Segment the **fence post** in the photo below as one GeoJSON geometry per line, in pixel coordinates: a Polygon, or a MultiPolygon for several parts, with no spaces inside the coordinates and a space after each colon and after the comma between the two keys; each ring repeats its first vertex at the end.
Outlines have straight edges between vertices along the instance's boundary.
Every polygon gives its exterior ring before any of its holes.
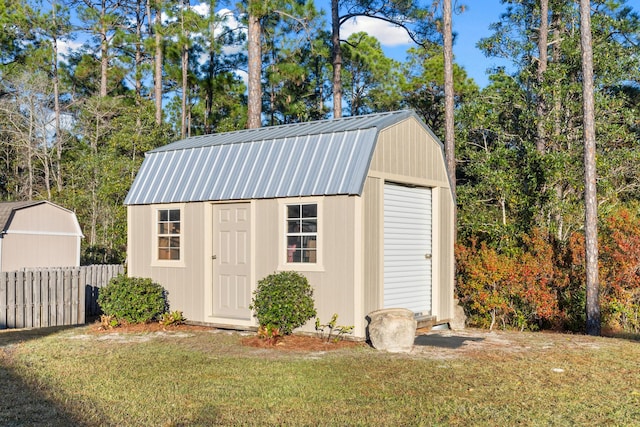
{"type": "Polygon", "coordinates": [[[18,271],[16,275],[15,298],[14,308],[15,316],[15,328],[24,328],[24,296],[25,272],[18,271]]]}
{"type": "Polygon", "coordinates": [[[80,267],[80,270],[78,272],[78,324],[82,325],[87,322],[87,267],[80,267]]]}
{"type": "Polygon", "coordinates": [[[24,310],[24,314],[23,327],[34,327],[33,320],[33,293],[34,271],[25,271],[25,278],[23,286],[24,292],[24,300],[23,304],[24,310]]]}
{"type": "Polygon", "coordinates": [[[72,321],[72,300],[74,296],[72,289],[72,275],[70,270],[64,270],[63,275],[63,306],[62,310],[63,318],[63,325],[68,325],[75,324],[72,321]]]}
{"type": "Polygon", "coordinates": [[[35,270],[32,284],[33,300],[33,327],[41,328],[42,304],[41,293],[43,278],[43,270],[35,270]]]}
{"type": "Polygon", "coordinates": [[[4,272],[0,272],[0,329],[7,329],[7,314],[8,310],[7,291],[9,284],[8,273],[4,272]]]}
{"type": "Polygon", "coordinates": [[[56,280],[53,284],[54,288],[54,292],[53,295],[49,295],[54,304],[52,311],[51,309],[52,319],[51,326],[55,326],[62,325],[62,313],[63,309],[62,304],[64,292],[64,271],[60,270],[56,270],[56,280]]]}

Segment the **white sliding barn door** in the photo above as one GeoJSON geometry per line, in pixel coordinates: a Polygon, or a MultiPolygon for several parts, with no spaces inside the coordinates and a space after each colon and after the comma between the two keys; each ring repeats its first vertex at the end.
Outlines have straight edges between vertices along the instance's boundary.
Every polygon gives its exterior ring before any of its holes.
{"type": "Polygon", "coordinates": [[[419,315],[431,315],[432,275],[432,197],[430,188],[408,187],[385,182],[384,191],[384,308],[407,308],[419,315]]]}

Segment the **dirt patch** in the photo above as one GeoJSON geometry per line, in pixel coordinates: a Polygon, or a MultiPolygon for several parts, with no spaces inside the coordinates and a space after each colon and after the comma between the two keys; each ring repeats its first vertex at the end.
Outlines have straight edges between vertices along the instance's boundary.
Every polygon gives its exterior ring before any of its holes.
{"type": "Polygon", "coordinates": [[[168,325],[166,326],[158,322],[154,322],[139,324],[122,324],[113,328],[103,328],[100,322],[96,322],[89,328],[89,332],[95,334],[106,334],[119,333],[126,334],[145,333],[168,332],[182,332],[184,333],[200,331],[212,331],[211,327],[196,325],[186,324],[168,325]]]}
{"type": "Polygon", "coordinates": [[[578,349],[587,349],[596,350],[606,343],[606,338],[595,340],[591,337],[577,334],[569,334],[550,332],[491,331],[470,328],[463,330],[424,331],[417,335],[411,355],[436,359],[479,358],[508,353],[522,353],[558,351],[578,349]]]}
{"type": "MultiPolygon", "coordinates": [[[[177,337],[189,336],[196,332],[219,332],[214,327],[186,324],[172,325],[166,326],[157,322],[142,324],[125,324],[106,329],[101,326],[100,322],[96,322],[89,329],[89,333],[98,336],[98,340],[128,341],[145,341],[154,337],[172,336],[177,337]]],[[[254,333],[239,340],[243,346],[281,351],[316,352],[329,351],[366,345],[365,343],[356,341],[342,340],[336,342],[323,340],[316,336],[300,335],[289,335],[280,338],[275,345],[266,340],[259,337],[254,333]]]]}
{"type": "Polygon", "coordinates": [[[365,343],[356,341],[342,340],[336,342],[323,340],[318,337],[303,335],[289,335],[280,338],[275,345],[266,340],[256,335],[244,338],[240,341],[243,345],[258,348],[288,351],[315,352],[336,350],[346,348],[350,348],[367,345],[365,343]]]}

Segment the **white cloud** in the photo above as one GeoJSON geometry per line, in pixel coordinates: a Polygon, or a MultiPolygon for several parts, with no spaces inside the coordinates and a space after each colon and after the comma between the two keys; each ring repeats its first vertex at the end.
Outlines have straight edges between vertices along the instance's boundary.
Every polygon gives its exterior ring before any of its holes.
{"type": "Polygon", "coordinates": [[[357,17],[346,22],[342,25],[340,34],[342,39],[346,39],[352,34],[358,32],[365,32],[379,40],[382,46],[389,47],[393,47],[407,45],[411,44],[412,42],[406,31],[402,28],[382,20],[368,17],[357,17]]]}
{"type": "Polygon", "coordinates": [[[58,40],[57,44],[58,50],[58,54],[61,60],[72,53],[77,52],[82,50],[83,43],[71,40],[61,39],[63,40],[58,40]]]}
{"type": "Polygon", "coordinates": [[[208,4],[206,3],[201,3],[196,5],[190,6],[193,11],[201,16],[205,17],[209,15],[209,11],[210,9],[208,4]]]}

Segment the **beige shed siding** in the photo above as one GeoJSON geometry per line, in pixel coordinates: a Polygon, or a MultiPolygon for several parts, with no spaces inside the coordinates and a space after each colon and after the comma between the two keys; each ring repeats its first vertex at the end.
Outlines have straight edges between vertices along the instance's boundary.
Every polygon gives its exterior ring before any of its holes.
{"type": "MultiPolygon", "coordinates": [[[[283,217],[279,210],[288,203],[298,203],[317,202],[320,210],[319,217],[321,233],[318,238],[322,253],[322,270],[318,271],[315,265],[306,266],[300,263],[294,267],[288,266],[282,269],[295,270],[305,275],[314,289],[314,297],[318,315],[323,322],[329,320],[334,313],[338,313],[338,323],[342,325],[355,325],[360,336],[364,336],[364,322],[361,315],[357,319],[354,313],[355,296],[354,291],[354,282],[359,275],[360,264],[355,261],[356,236],[360,236],[356,229],[356,217],[355,213],[357,198],[353,196],[333,196],[329,197],[296,198],[279,200],[273,199],[255,201],[255,245],[258,249],[254,263],[256,281],[279,270],[280,264],[280,251],[284,252],[279,233],[284,233],[283,217]]],[[[314,318],[300,330],[314,332],[314,318]]]]}
{"type": "Polygon", "coordinates": [[[441,290],[439,296],[438,312],[434,313],[439,321],[448,321],[453,319],[454,301],[455,266],[454,251],[454,230],[453,211],[454,207],[450,193],[447,188],[439,190],[439,207],[440,225],[438,243],[440,256],[439,261],[439,275],[438,284],[441,290]]]}
{"type": "Polygon", "coordinates": [[[204,231],[205,227],[205,203],[189,203],[178,205],[144,205],[128,206],[129,233],[128,238],[128,275],[135,277],[148,277],[160,284],[168,291],[168,298],[171,310],[182,310],[187,319],[197,321],[204,321],[204,285],[205,268],[204,264],[205,254],[210,254],[205,245],[206,239],[204,231]],[[156,261],[155,227],[157,227],[156,212],[158,208],[173,208],[182,207],[181,226],[182,251],[180,262],[176,262],[174,266],[160,266],[156,261]]]}
{"type": "Polygon", "coordinates": [[[443,154],[441,147],[424,129],[415,118],[410,118],[380,132],[378,143],[373,156],[369,174],[373,175],[384,174],[386,179],[402,182],[409,182],[421,185],[436,185],[449,186],[445,167],[442,158],[443,154]]]}
{"type": "Polygon", "coordinates": [[[382,249],[383,233],[383,200],[382,193],[384,180],[378,178],[368,177],[366,180],[363,192],[364,212],[364,219],[363,223],[364,233],[363,237],[364,241],[364,273],[363,278],[365,290],[364,311],[366,314],[382,307],[382,296],[383,273],[382,269],[383,263],[383,253],[382,249]]]}
{"type": "MultiPolygon", "coordinates": [[[[339,325],[355,325],[357,336],[364,336],[365,323],[362,315],[354,316],[355,299],[354,282],[360,276],[361,264],[356,262],[354,247],[362,245],[360,234],[356,229],[356,206],[359,201],[353,196],[322,197],[285,199],[265,199],[252,201],[253,239],[254,256],[252,260],[255,281],[275,272],[281,267],[278,251],[285,251],[284,247],[280,247],[280,233],[284,231],[283,217],[280,213],[280,208],[288,203],[318,202],[321,210],[321,220],[322,270],[300,264],[293,268],[307,277],[314,288],[314,297],[321,321],[328,321],[334,313],[338,314],[339,325]]],[[[183,265],[176,267],[153,266],[155,226],[154,213],[160,207],[164,208],[168,205],[148,205],[128,206],[129,226],[129,250],[128,271],[130,276],[150,277],[168,290],[171,310],[181,310],[189,320],[216,324],[225,323],[222,319],[211,318],[206,301],[210,285],[211,227],[201,226],[211,223],[212,202],[183,204],[183,265]]],[[[301,329],[313,333],[315,319],[313,319],[301,329]]],[[[364,297],[360,296],[360,305],[364,297]]]]}
{"type": "Polygon", "coordinates": [[[70,267],[79,266],[79,237],[73,236],[45,235],[27,234],[6,234],[2,240],[2,264],[0,267],[0,271],[14,271],[29,268],[70,267]]]}

